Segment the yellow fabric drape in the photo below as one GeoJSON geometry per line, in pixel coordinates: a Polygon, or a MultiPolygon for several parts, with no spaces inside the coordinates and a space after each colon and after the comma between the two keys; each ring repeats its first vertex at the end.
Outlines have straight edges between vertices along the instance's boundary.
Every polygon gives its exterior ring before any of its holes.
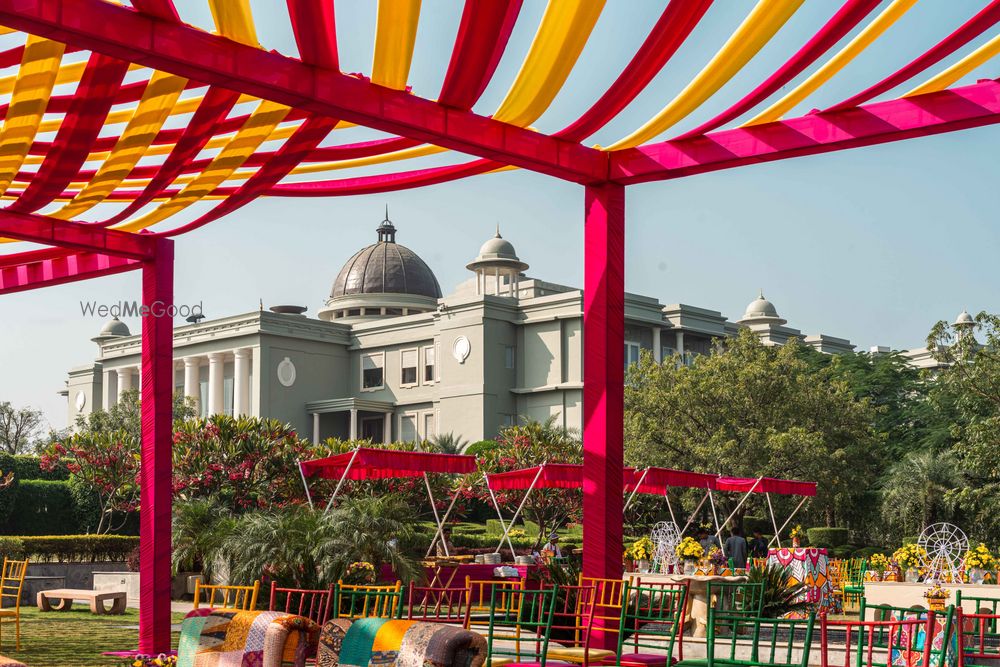
{"type": "Polygon", "coordinates": [[[604,150],[616,150],[636,146],[662,133],[684,118],[716,92],[747,64],[801,6],[804,0],[759,0],[756,6],[711,60],[687,86],[652,119],[628,136],[609,146],[604,150]]]}
{"type": "Polygon", "coordinates": [[[155,224],[176,213],[208,195],[244,163],[272,133],[276,127],[290,111],[290,107],[263,100],[243,126],[221,151],[201,173],[178,193],[152,211],[136,219],[118,226],[117,229],[125,231],[137,231],[155,224]]]}
{"type": "Polygon", "coordinates": [[[61,60],[65,48],[63,44],[29,34],[25,47],[19,71],[12,89],[12,95],[6,119],[0,131],[0,195],[6,190],[21,167],[36,136],[57,79],[61,60]]]}
{"type": "Polygon", "coordinates": [[[373,83],[398,90],[405,90],[411,65],[421,6],[421,0],[378,0],[377,21],[371,79],[373,83]]]}
{"type": "Polygon", "coordinates": [[[209,0],[210,8],[218,33],[232,40],[254,47],[260,47],[256,33],[249,0],[209,0]]]}
{"type": "Polygon", "coordinates": [[[90,181],[69,204],[49,215],[61,219],[70,219],[88,210],[102,201],[118,186],[143,156],[168,117],[187,82],[185,78],[155,71],[130,121],[107,158],[90,181]]]}
{"type": "Polygon", "coordinates": [[[511,87],[494,115],[494,119],[523,127],[533,123],[549,106],[563,85],[581,53],[605,5],[604,0],[550,0],[527,55],[511,87]]]}
{"type": "Polygon", "coordinates": [[[917,0],[895,0],[887,7],[842,49],[808,78],[770,107],[744,124],[744,127],[778,120],[787,112],[830,79],[869,46],[916,4],[917,0]]]}
{"type": "Polygon", "coordinates": [[[1000,33],[956,63],[904,95],[906,97],[943,90],[976,68],[1000,53],[1000,33]]]}

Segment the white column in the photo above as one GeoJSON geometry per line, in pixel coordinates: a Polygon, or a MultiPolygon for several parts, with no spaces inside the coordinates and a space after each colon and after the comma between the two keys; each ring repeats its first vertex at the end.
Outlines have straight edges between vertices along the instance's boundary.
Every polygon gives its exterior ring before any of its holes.
{"type": "Polygon", "coordinates": [[[224,413],[223,398],[224,400],[224,388],[223,384],[224,376],[224,353],[220,352],[216,352],[208,354],[209,362],[208,397],[208,416],[224,413]]]}
{"type": "Polygon", "coordinates": [[[684,333],[681,329],[676,332],[676,343],[675,347],[678,354],[680,354],[683,358],[684,352],[684,333]]]}
{"type": "Polygon", "coordinates": [[[313,413],[313,436],[312,440],[314,444],[320,443],[320,413],[313,413]]]}
{"type": "Polygon", "coordinates": [[[118,391],[118,386],[117,381],[118,375],[115,371],[107,370],[104,374],[103,401],[103,408],[106,412],[117,403],[118,391]]]}
{"type": "Polygon", "coordinates": [[[184,397],[193,399],[195,404],[195,415],[201,415],[200,396],[200,357],[185,357],[183,361],[184,363],[184,397]]]}
{"type": "Polygon", "coordinates": [[[383,443],[389,444],[391,440],[392,413],[387,412],[384,416],[384,422],[383,443]]]}
{"type": "Polygon", "coordinates": [[[119,368],[117,371],[117,401],[120,401],[122,394],[132,388],[133,370],[132,368],[119,368]]]}
{"type": "Polygon", "coordinates": [[[355,407],[349,410],[349,417],[350,421],[349,428],[349,440],[357,440],[357,425],[358,411],[355,407]]]}
{"type": "Polygon", "coordinates": [[[234,416],[250,415],[250,369],[252,358],[250,348],[235,350],[234,377],[234,416]]]}
{"type": "Polygon", "coordinates": [[[653,327],[652,332],[653,358],[658,363],[662,363],[662,355],[661,332],[660,327],[653,327]]]}

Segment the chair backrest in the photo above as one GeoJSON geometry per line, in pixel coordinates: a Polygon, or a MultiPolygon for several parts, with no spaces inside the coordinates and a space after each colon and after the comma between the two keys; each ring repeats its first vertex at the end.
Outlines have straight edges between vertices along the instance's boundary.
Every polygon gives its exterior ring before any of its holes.
{"type": "Polygon", "coordinates": [[[661,583],[646,585],[629,585],[627,599],[619,631],[618,654],[623,656],[630,648],[632,653],[654,652],[673,657],[675,644],[679,648],[678,660],[683,660],[683,632],[686,604],[689,591],[688,581],[682,583],[661,583]]]}
{"type": "Polygon", "coordinates": [[[340,580],[335,588],[333,610],[333,617],[353,619],[369,617],[399,619],[402,614],[402,597],[401,582],[397,580],[393,585],[357,585],[345,584],[340,580]]]}
{"type": "Polygon", "coordinates": [[[259,591],[260,582],[256,581],[250,586],[216,585],[203,584],[197,580],[195,587],[193,608],[197,609],[202,603],[202,596],[205,596],[204,605],[210,608],[222,610],[252,611],[256,609],[259,591]]]}
{"type": "Polygon", "coordinates": [[[706,647],[708,667],[713,667],[720,662],[729,667],[735,664],[750,667],[808,667],[815,619],[815,613],[803,619],[765,618],[748,616],[740,612],[730,613],[709,607],[706,647]],[[749,656],[745,655],[749,648],[749,656]]]}
{"type": "Polygon", "coordinates": [[[926,614],[921,619],[914,614],[907,618],[891,618],[873,621],[857,620],[829,620],[824,614],[820,625],[821,667],[889,667],[893,665],[915,665],[944,667],[940,661],[934,663],[933,641],[926,641],[926,637],[933,635],[937,621],[926,614]]]}
{"type": "Polygon", "coordinates": [[[949,605],[943,612],[929,612],[921,607],[904,608],[887,605],[867,605],[862,597],[860,619],[866,619],[868,611],[872,612],[873,621],[883,624],[874,634],[871,640],[876,648],[892,647],[893,638],[890,634],[890,623],[907,620],[917,620],[925,622],[926,628],[921,631],[922,637],[931,637],[933,641],[923,642],[918,646],[923,647],[924,643],[929,644],[929,662],[925,660],[922,665],[930,667],[942,667],[949,652],[957,648],[953,639],[955,632],[955,608],[949,605]]]}
{"type": "Polygon", "coordinates": [[[963,600],[967,602],[971,601],[974,605],[975,612],[979,614],[1000,614],[1000,598],[993,597],[966,595],[960,587],[956,590],[955,607],[962,607],[963,600]]]}
{"type": "Polygon", "coordinates": [[[848,561],[848,568],[846,574],[842,571],[841,574],[841,583],[855,586],[859,586],[863,584],[866,571],[867,571],[867,560],[863,558],[853,558],[848,561]]]}
{"type": "Polygon", "coordinates": [[[556,593],[554,588],[531,590],[522,588],[506,589],[497,585],[492,587],[488,626],[487,631],[488,664],[508,662],[529,663],[538,663],[540,667],[545,667],[554,612],[556,593]]]}
{"type": "Polygon", "coordinates": [[[507,609],[516,617],[513,613],[521,602],[522,598],[516,594],[525,589],[525,580],[471,580],[467,578],[467,584],[470,590],[469,597],[470,602],[467,606],[468,613],[464,628],[482,633],[487,633],[494,611],[507,609]]]}
{"type": "Polygon", "coordinates": [[[300,589],[279,587],[272,580],[271,584],[268,611],[281,611],[306,617],[322,627],[331,616],[334,594],[334,585],[324,589],[300,589]]]}
{"type": "Polygon", "coordinates": [[[29,561],[8,560],[5,556],[3,564],[2,574],[0,574],[0,608],[7,607],[13,607],[19,610],[24,579],[29,561]],[[12,604],[7,603],[13,597],[12,604]]]}
{"type": "Polygon", "coordinates": [[[406,618],[410,620],[417,620],[431,622],[456,623],[466,627],[470,613],[469,601],[470,591],[469,587],[418,587],[412,582],[408,585],[406,605],[406,618]]]}
{"type": "Polygon", "coordinates": [[[526,580],[522,578],[518,580],[502,579],[476,580],[466,576],[465,585],[469,590],[469,604],[471,612],[488,613],[490,609],[491,596],[495,585],[500,584],[503,590],[524,589],[526,580]]]}
{"type": "MultiPolygon", "coordinates": [[[[622,579],[613,579],[590,577],[586,577],[581,574],[578,578],[578,586],[594,586],[594,604],[593,615],[597,625],[606,628],[612,626],[616,629],[620,624],[628,583],[622,579]]],[[[581,608],[578,613],[582,612],[581,608]]]]}
{"type": "Polygon", "coordinates": [[[742,615],[750,617],[760,617],[763,603],[763,583],[708,581],[707,586],[707,595],[711,606],[728,615],[742,615]]]}
{"type": "Polygon", "coordinates": [[[967,661],[978,664],[994,664],[986,661],[995,661],[1000,659],[1000,614],[992,613],[966,613],[960,607],[956,607],[956,626],[960,634],[959,639],[963,662],[967,661]]]}
{"type": "MultiPolygon", "coordinates": [[[[554,585],[555,597],[551,621],[549,626],[550,636],[550,650],[552,650],[551,642],[555,642],[562,647],[589,649],[597,610],[597,588],[595,582],[582,585],[554,585]]],[[[620,626],[620,615],[612,631],[617,633],[620,626]]]]}

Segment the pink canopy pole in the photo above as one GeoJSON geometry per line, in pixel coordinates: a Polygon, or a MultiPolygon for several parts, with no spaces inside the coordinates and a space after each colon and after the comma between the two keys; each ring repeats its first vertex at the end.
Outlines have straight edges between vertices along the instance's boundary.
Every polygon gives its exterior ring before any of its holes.
{"type": "MultiPolygon", "coordinates": [[[[585,199],[584,343],[583,432],[583,513],[584,535],[583,575],[590,577],[619,579],[622,575],[623,487],[623,420],[624,270],[624,235],[625,191],[622,185],[607,183],[586,186],[585,199]]],[[[615,640],[611,633],[598,632],[595,639],[604,649],[615,640]]]]}
{"type": "Polygon", "coordinates": [[[142,270],[142,303],[150,311],[142,317],[141,382],[141,433],[142,439],[140,477],[141,484],[140,531],[140,592],[139,649],[140,653],[153,654],[169,651],[171,644],[171,594],[172,400],[174,368],[172,350],[172,318],[166,310],[173,304],[173,240],[157,239],[154,260],[144,262],[142,270]]]}

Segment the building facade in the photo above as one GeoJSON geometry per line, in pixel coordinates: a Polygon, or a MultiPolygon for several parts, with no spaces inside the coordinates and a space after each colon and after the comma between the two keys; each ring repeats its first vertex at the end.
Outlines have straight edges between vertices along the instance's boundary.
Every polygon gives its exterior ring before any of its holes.
{"type": "MultiPolygon", "coordinates": [[[[527,419],[555,418],[568,428],[582,428],[582,290],[530,277],[511,243],[496,233],[467,266],[471,277],[444,296],[431,268],[412,251],[396,242],[396,229],[387,217],[377,228],[377,241],[348,258],[317,318],[306,316],[304,307],[282,306],[179,326],[174,329],[175,389],[195,400],[202,415],[219,413],[272,417],[292,424],[304,438],[369,438],[376,441],[425,439],[448,431],[470,441],[494,437],[500,428],[527,419]]],[[[682,362],[710,351],[714,340],[734,335],[747,326],[769,345],[781,345],[794,336],[823,353],[846,353],[855,347],[846,339],[823,335],[808,336],[789,326],[763,294],[749,304],[743,317],[733,323],[717,311],[683,304],[662,304],[654,297],[626,294],[625,364],[634,363],[644,348],[659,362],[677,355],[682,362]]],[[[71,426],[80,414],[113,406],[123,391],[138,387],[141,340],[120,320],[111,320],[94,340],[100,349],[94,362],[71,370],[65,389],[71,426]]]]}

